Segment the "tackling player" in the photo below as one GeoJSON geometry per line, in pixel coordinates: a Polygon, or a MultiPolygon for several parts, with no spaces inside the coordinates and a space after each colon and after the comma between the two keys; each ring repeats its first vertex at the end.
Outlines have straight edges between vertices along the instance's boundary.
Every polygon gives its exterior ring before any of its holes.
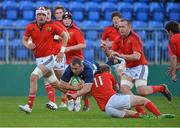
{"type": "MultiPolygon", "coordinates": [[[[150,118],[150,116],[145,116],[140,113],[130,110],[129,109],[134,106],[141,105],[139,106],[143,106],[149,111],[155,115],[155,117],[160,118],[174,118],[174,115],[170,114],[161,114],[161,113],[155,105],[148,99],[144,97],[133,95],[126,95],[118,93],[115,92],[113,88],[117,85],[113,76],[110,72],[110,67],[107,65],[101,65],[103,66],[99,66],[99,70],[95,73],[94,81],[92,85],[89,85],[89,90],[85,90],[87,91],[83,93],[88,93],[89,91],[96,101],[100,109],[104,112],[111,117],[122,118],[128,117],[133,118],[150,118]]],[[[75,98],[84,94],[82,93],[78,93],[74,94],[66,94],[73,97],[74,98],[75,98]]]]}

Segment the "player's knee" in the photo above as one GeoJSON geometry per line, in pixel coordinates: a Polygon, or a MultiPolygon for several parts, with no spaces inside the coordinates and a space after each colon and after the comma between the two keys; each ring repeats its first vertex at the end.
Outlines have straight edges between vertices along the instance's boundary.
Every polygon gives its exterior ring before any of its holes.
{"type": "Polygon", "coordinates": [[[131,92],[131,88],[130,87],[126,85],[122,85],[120,89],[121,89],[122,92],[126,94],[130,94],[131,92]]]}
{"type": "Polygon", "coordinates": [[[146,89],[144,88],[146,87],[140,87],[138,88],[137,89],[137,93],[142,96],[146,96],[148,93],[146,89]]]}
{"type": "Polygon", "coordinates": [[[32,73],[30,77],[30,81],[33,82],[37,81],[39,78],[38,76],[32,73]]]}

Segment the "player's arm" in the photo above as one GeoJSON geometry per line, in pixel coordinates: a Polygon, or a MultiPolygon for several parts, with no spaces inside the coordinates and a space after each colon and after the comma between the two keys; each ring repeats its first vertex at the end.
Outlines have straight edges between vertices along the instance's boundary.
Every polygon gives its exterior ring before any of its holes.
{"type": "Polygon", "coordinates": [[[23,40],[22,42],[25,47],[29,49],[34,49],[36,47],[34,43],[33,44],[31,37],[30,39],[31,35],[30,33],[31,29],[30,31],[30,26],[27,26],[24,33],[23,40]]]}
{"type": "MultiPolygon", "coordinates": [[[[62,45],[60,51],[57,55],[56,61],[59,62],[61,61],[64,56],[64,55],[66,48],[69,37],[66,31],[62,31],[61,28],[59,31],[61,31],[60,35],[59,36],[61,37],[62,41],[62,45]]],[[[56,33],[57,34],[59,34],[59,33],[60,32],[56,33]]],[[[58,28],[58,27],[57,26],[57,28],[58,28]]]]}
{"type": "Polygon", "coordinates": [[[76,85],[78,86],[73,86],[69,84],[69,83],[62,80],[60,80],[60,87],[62,90],[62,91],[66,93],[65,90],[76,90],[74,91],[79,90],[83,87],[83,83],[82,82],[78,84],[76,85]]]}
{"type": "Polygon", "coordinates": [[[26,48],[30,49],[34,49],[36,47],[34,43],[33,43],[31,39],[28,38],[30,37],[24,36],[23,39],[23,44],[26,48]]]}
{"type": "Polygon", "coordinates": [[[86,45],[85,40],[83,34],[80,30],[76,30],[74,33],[75,41],[76,41],[76,45],[71,46],[66,48],[66,52],[74,51],[84,49],[82,48],[86,48],[86,45]]]}
{"type": "Polygon", "coordinates": [[[175,81],[177,80],[176,74],[177,66],[176,68],[177,60],[177,56],[176,55],[172,55],[170,58],[171,62],[171,70],[172,80],[175,81]]]}
{"type": "Polygon", "coordinates": [[[129,55],[122,54],[118,54],[118,57],[122,58],[126,60],[133,61],[138,61],[140,58],[141,57],[141,53],[140,53],[136,51],[134,51],[133,54],[127,54],[129,55]]]}

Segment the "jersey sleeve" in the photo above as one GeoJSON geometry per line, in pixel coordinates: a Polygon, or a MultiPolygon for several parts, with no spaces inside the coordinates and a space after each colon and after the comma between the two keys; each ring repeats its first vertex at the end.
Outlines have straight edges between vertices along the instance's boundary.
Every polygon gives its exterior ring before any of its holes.
{"type": "Polygon", "coordinates": [[[170,40],[168,44],[168,51],[170,55],[171,56],[176,55],[176,48],[174,46],[173,42],[170,40]]]}
{"type": "Polygon", "coordinates": [[[85,70],[87,71],[84,73],[83,79],[85,83],[93,83],[93,79],[94,75],[93,74],[93,70],[87,69],[89,70],[85,70]]]}
{"type": "Polygon", "coordinates": [[[133,51],[136,52],[134,51],[141,53],[142,53],[142,44],[139,39],[134,37],[132,41],[134,42],[131,42],[132,48],[133,51]]]}
{"type": "Polygon", "coordinates": [[[121,44],[120,39],[120,37],[118,36],[117,35],[113,43],[112,44],[111,50],[112,49],[114,51],[118,51],[120,47],[120,42],[121,44]]]}
{"type": "Polygon", "coordinates": [[[73,74],[71,70],[70,66],[68,66],[64,72],[61,78],[61,80],[65,82],[69,82],[71,78],[73,75],[73,74]]]}
{"type": "Polygon", "coordinates": [[[28,25],[25,30],[24,35],[26,37],[30,37],[31,36],[30,29],[31,31],[30,26],[31,25],[28,25]]]}
{"type": "Polygon", "coordinates": [[[106,27],[103,33],[101,38],[102,40],[106,40],[108,38],[108,34],[107,29],[106,27]]]}
{"type": "Polygon", "coordinates": [[[53,25],[54,31],[54,35],[61,35],[61,33],[65,30],[59,26],[58,25],[54,23],[53,25]]]}
{"type": "Polygon", "coordinates": [[[83,33],[79,30],[76,29],[75,34],[75,40],[76,40],[78,44],[84,44],[85,43],[85,39],[83,33]]]}

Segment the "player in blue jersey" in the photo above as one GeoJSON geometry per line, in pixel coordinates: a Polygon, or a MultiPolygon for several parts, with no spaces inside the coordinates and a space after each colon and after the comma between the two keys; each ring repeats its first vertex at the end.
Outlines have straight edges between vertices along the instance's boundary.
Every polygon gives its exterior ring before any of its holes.
{"type": "MultiPolygon", "coordinates": [[[[95,71],[98,69],[98,64],[95,62],[82,61],[79,57],[73,57],[73,58],[70,64],[66,69],[64,72],[62,77],[61,78],[61,84],[70,84],[68,83],[71,79],[71,77],[75,75],[80,77],[84,82],[84,87],[76,93],[81,94],[83,93],[84,95],[85,93],[90,91],[91,88],[89,87],[92,85],[95,71]]],[[[90,101],[84,103],[84,105],[83,110],[85,111],[89,111],[90,103],[88,102],[90,101]]],[[[85,94],[84,99],[87,99],[89,97],[86,95],[85,94]]],[[[86,101],[88,100],[84,100],[86,101]]]]}

